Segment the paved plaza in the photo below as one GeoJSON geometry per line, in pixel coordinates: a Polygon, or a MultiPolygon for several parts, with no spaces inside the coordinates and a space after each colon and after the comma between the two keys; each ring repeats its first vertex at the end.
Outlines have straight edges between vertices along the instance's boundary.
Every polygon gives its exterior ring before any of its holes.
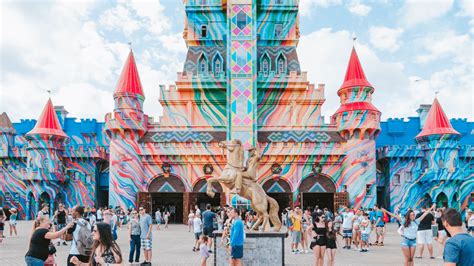
{"type": "MultiPolygon", "coordinates": [[[[199,265],[199,254],[191,251],[193,238],[192,233],[188,233],[187,227],[183,225],[170,225],[168,229],[153,232],[153,265],[179,266],[184,265],[199,265]]],[[[399,244],[400,237],[396,234],[396,225],[389,225],[384,247],[372,247],[368,253],[362,253],[351,250],[344,250],[338,249],[336,257],[336,265],[403,265],[403,260],[399,244]]],[[[24,265],[24,255],[28,248],[28,241],[32,226],[32,222],[25,222],[21,221],[18,225],[20,236],[6,239],[0,245],[0,265],[5,266],[24,265]]],[[[285,238],[286,249],[285,256],[285,265],[313,265],[313,253],[304,254],[292,255],[290,251],[290,238],[285,238]]],[[[119,236],[118,241],[124,256],[125,261],[127,261],[129,249],[127,234],[128,230],[124,228],[119,231],[119,236]]],[[[440,251],[437,244],[435,244],[435,254],[438,258],[434,260],[426,258],[416,260],[416,265],[442,265],[442,260],[440,256],[440,251]]],[[[65,265],[66,258],[68,254],[69,247],[62,246],[58,248],[58,253],[56,259],[59,265],[65,265]]],[[[213,265],[212,257],[208,260],[208,265],[213,265]]],[[[340,238],[338,243],[343,244],[340,238]]],[[[426,252],[425,257],[429,256],[426,252]]]]}

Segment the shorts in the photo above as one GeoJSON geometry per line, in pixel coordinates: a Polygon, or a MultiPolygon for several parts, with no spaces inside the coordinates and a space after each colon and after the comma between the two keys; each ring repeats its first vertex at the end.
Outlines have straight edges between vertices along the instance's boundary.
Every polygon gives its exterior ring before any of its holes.
{"type": "Polygon", "coordinates": [[[470,232],[474,232],[474,226],[468,226],[468,227],[467,231],[470,232]]]}
{"type": "Polygon", "coordinates": [[[2,223],[4,222],[0,223],[0,230],[3,231],[4,229],[4,223],[2,223]]]}
{"type": "Polygon", "coordinates": [[[416,244],[416,239],[409,239],[405,237],[402,237],[401,246],[402,247],[416,247],[417,243],[416,244]]]}
{"type": "Polygon", "coordinates": [[[361,238],[362,242],[368,243],[370,235],[371,234],[367,234],[363,233],[362,235],[361,233],[361,238]]]}
{"type": "Polygon", "coordinates": [[[316,246],[326,246],[327,244],[327,238],[324,236],[318,236],[314,239],[313,240],[310,245],[310,249],[312,249],[316,246]]]}
{"type": "Polygon", "coordinates": [[[147,250],[151,250],[152,248],[152,239],[143,239],[142,237],[141,241],[141,245],[142,249],[147,250]]]}
{"type": "Polygon", "coordinates": [[[384,235],[385,227],[383,226],[377,226],[376,229],[376,235],[378,236],[382,236],[384,235]]]}
{"type": "Polygon", "coordinates": [[[352,229],[343,229],[343,238],[352,238],[352,229]]]}
{"type": "Polygon", "coordinates": [[[9,222],[11,226],[16,226],[17,224],[17,220],[10,220],[9,222]]]}
{"type": "Polygon", "coordinates": [[[243,246],[231,246],[231,258],[234,259],[241,259],[243,256],[243,246]]]}
{"type": "Polygon", "coordinates": [[[433,237],[432,230],[430,229],[426,230],[422,230],[417,232],[417,243],[420,244],[432,244],[433,237]]]}
{"type": "Polygon", "coordinates": [[[292,239],[292,243],[301,243],[301,231],[292,231],[291,233],[292,239]]]}
{"type": "Polygon", "coordinates": [[[198,241],[200,237],[202,233],[202,232],[196,232],[198,233],[194,233],[196,241],[197,239],[198,241]]]}
{"type": "Polygon", "coordinates": [[[156,219],[156,223],[158,224],[162,224],[162,219],[156,219]]]}
{"type": "Polygon", "coordinates": [[[59,231],[65,227],[67,225],[65,224],[57,224],[56,229],[58,231],[59,231]]]}
{"type": "Polygon", "coordinates": [[[205,227],[204,229],[203,227],[203,232],[202,232],[204,235],[212,238],[213,237],[213,233],[214,229],[211,227],[205,227]]]}

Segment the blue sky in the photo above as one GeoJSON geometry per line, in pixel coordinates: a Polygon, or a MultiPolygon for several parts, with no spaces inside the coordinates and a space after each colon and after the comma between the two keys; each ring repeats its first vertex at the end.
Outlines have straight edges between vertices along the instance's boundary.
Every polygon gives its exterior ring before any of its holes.
{"type": "MultiPolygon", "coordinates": [[[[174,0],[150,1],[77,1],[73,2],[33,1],[3,1],[0,5],[1,11],[0,111],[6,111],[13,121],[18,121],[22,118],[37,118],[48,97],[46,90],[52,90],[52,100],[55,105],[64,105],[72,117],[104,119],[104,115],[113,110],[113,99],[112,94],[128,52],[128,42],[132,42],[146,98],[144,111],[157,120],[161,112],[158,97],[159,84],[172,84],[183,65],[186,49],[182,36],[184,18],[182,1],[174,0]]],[[[343,80],[352,44],[352,36],[358,37],[355,45],[367,77],[375,88],[374,103],[383,113],[382,118],[415,116],[418,105],[432,102],[437,90],[439,100],[450,118],[467,118],[474,121],[474,73],[473,68],[474,0],[412,1],[300,0],[300,25],[301,35],[298,52],[302,67],[313,84],[325,83],[326,87],[323,114],[327,119],[337,109],[339,102],[336,92],[343,80]]]]}

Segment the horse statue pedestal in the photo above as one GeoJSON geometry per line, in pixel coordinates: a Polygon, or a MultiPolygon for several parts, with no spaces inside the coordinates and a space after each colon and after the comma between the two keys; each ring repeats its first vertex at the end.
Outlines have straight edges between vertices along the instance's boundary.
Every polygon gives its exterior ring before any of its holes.
{"type": "MultiPolygon", "coordinates": [[[[245,230],[246,236],[244,244],[244,249],[242,261],[242,265],[251,266],[284,265],[285,257],[285,239],[288,235],[288,232],[267,232],[249,231],[245,230]]],[[[214,266],[225,266],[229,265],[230,252],[226,247],[221,244],[222,235],[222,231],[214,231],[214,266]]]]}

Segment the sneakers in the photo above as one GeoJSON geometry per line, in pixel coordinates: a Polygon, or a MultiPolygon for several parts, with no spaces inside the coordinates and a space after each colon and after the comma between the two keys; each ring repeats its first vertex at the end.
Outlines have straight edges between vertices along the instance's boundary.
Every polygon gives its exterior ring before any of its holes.
{"type": "Polygon", "coordinates": [[[192,250],[194,252],[196,252],[196,248],[194,246],[192,250]]]}
{"type": "Polygon", "coordinates": [[[297,253],[295,252],[297,251],[293,250],[290,252],[294,255],[297,253]]]}

